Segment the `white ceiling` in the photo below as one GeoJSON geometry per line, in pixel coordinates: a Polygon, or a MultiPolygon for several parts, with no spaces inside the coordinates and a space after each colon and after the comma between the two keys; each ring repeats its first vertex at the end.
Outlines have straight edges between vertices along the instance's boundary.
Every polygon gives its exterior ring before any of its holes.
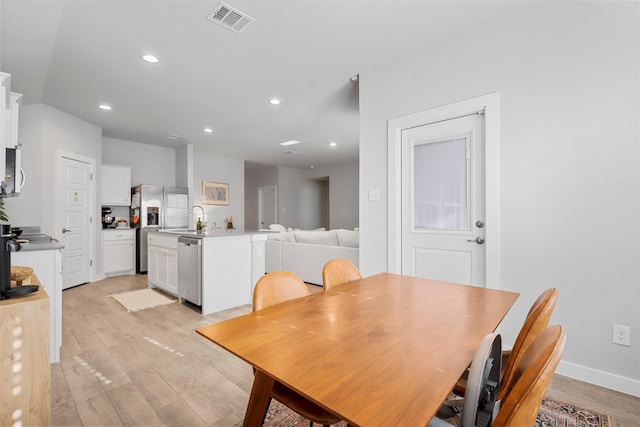
{"type": "Polygon", "coordinates": [[[1,0],[1,69],[12,74],[12,91],[24,94],[24,104],[42,102],[102,127],[105,137],[173,147],[191,142],[194,150],[266,164],[299,167],[320,166],[358,159],[359,135],[358,84],[350,81],[352,76],[381,68],[440,40],[523,6],[523,1],[473,1],[435,0],[393,1],[227,0],[228,4],[257,19],[238,34],[204,19],[220,1],[67,0],[1,0]],[[161,62],[152,66],[139,58],[147,52],[158,56],[161,62]],[[283,148],[279,143],[293,139],[301,140],[301,144],[283,148]],[[96,108],[103,102],[113,106],[110,112],[96,108]],[[273,96],[283,101],[276,107],[267,102],[273,96]],[[170,133],[184,136],[176,141],[166,138],[170,133]],[[213,127],[213,134],[204,134],[203,127],[213,127]],[[330,140],[339,144],[329,149],[330,140]],[[288,149],[298,153],[285,154],[288,149]]]}

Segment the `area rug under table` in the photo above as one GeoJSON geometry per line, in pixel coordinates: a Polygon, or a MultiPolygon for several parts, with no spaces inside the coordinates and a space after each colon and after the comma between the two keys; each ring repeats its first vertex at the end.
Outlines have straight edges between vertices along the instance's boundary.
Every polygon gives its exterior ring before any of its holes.
{"type": "Polygon", "coordinates": [[[133,312],[145,309],[164,305],[176,302],[176,299],[172,299],[150,288],[146,288],[144,289],[116,294],[110,296],[124,306],[129,312],[133,312]]]}
{"type": "Polygon", "coordinates": [[[536,427],[611,427],[610,416],[595,411],[545,397],[543,400],[536,422],[536,427]]]}
{"type": "MultiPolygon", "coordinates": [[[[611,427],[609,416],[570,404],[558,401],[545,397],[543,401],[534,427],[611,427]]],[[[272,400],[264,422],[263,427],[280,427],[309,426],[309,420],[301,416],[276,400],[272,400]]],[[[347,423],[342,422],[332,425],[336,427],[346,427],[347,423]]],[[[242,426],[241,422],[235,426],[242,426]]]]}

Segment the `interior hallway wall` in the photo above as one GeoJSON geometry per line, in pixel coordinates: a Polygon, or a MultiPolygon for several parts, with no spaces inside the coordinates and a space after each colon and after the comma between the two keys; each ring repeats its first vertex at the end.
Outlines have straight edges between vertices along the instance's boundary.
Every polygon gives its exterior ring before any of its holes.
{"type": "Polygon", "coordinates": [[[359,226],[359,163],[356,161],[311,169],[307,171],[307,178],[329,177],[329,203],[330,207],[329,216],[329,228],[334,229],[343,228],[352,230],[359,226]]]}
{"type": "Polygon", "coordinates": [[[261,167],[248,169],[245,172],[245,228],[252,230],[256,230],[263,228],[268,228],[270,224],[266,224],[262,227],[258,222],[259,210],[258,201],[258,188],[269,186],[277,186],[278,182],[278,168],[274,166],[265,166],[261,167]]]}

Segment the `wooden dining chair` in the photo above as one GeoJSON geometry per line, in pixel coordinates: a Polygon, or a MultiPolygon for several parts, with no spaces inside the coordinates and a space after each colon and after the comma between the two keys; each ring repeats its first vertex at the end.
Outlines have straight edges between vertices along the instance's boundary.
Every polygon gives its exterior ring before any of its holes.
{"type": "MultiPolygon", "coordinates": [[[[498,400],[502,400],[506,389],[510,387],[513,380],[513,372],[514,368],[530,344],[536,339],[539,334],[547,328],[558,298],[558,291],[554,288],[550,288],[541,293],[531,307],[520,330],[512,349],[507,351],[502,351],[502,370],[500,384],[500,388],[498,394],[498,400]]],[[[453,391],[456,395],[461,396],[465,395],[466,384],[466,380],[464,376],[457,383],[453,391]]]]}
{"type": "Polygon", "coordinates": [[[253,295],[253,312],[294,299],[310,295],[310,291],[301,279],[294,273],[286,271],[276,271],[263,275],[256,283],[253,295]]]}
{"type": "Polygon", "coordinates": [[[503,352],[503,368],[498,396],[498,400],[502,400],[507,390],[512,386],[514,369],[528,347],[547,327],[557,302],[558,296],[558,292],[555,288],[551,288],[544,291],[536,300],[530,309],[526,317],[522,327],[511,350],[503,352]]]}
{"type": "Polygon", "coordinates": [[[544,330],[529,346],[513,369],[513,379],[509,388],[504,391],[504,397],[499,411],[492,425],[494,427],[507,427],[530,426],[534,425],[546,390],[560,361],[566,340],[566,336],[560,325],[554,325],[544,330]]]}
{"type": "MultiPolygon", "coordinates": [[[[294,273],[286,271],[275,271],[261,277],[256,284],[253,296],[253,312],[294,299],[311,295],[310,291],[302,280],[294,273]]],[[[276,380],[270,397],[277,400],[299,414],[310,420],[310,427],[314,422],[326,426],[342,421],[339,417],[312,402],[276,380]]]]}
{"type": "MultiPolygon", "coordinates": [[[[476,371],[469,375],[470,380],[464,402],[460,427],[476,427],[476,425],[490,425],[494,427],[517,427],[534,425],[545,392],[559,363],[566,340],[565,334],[560,326],[555,325],[545,329],[527,348],[513,368],[513,380],[505,391],[505,396],[503,401],[492,407],[493,413],[485,412],[481,414],[477,412],[478,406],[478,398],[482,398],[488,393],[476,383],[479,378],[476,371]],[[477,422],[480,415],[484,417],[482,424],[477,422]]],[[[439,418],[434,418],[429,422],[428,427],[449,427],[453,425],[439,418]]],[[[482,345],[478,353],[486,352],[482,345]]],[[[472,363],[472,372],[474,367],[472,363]]]]}
{"type": "Polygon", "coordinates": [[[328,291],[332,288],[351,281],[362,279],[362,276],[358,268],[350,261],[346,259],[333,259],[326,263],[323,268],[322,274],[324,291],[328,291]]]}

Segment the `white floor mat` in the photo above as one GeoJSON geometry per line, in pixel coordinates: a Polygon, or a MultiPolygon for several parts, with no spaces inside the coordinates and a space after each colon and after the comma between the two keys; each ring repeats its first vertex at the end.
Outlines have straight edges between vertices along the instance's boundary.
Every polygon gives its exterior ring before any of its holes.
{"type": "Polygon", "coordinates": [[[169,298],[149,288],[134,291],[111,295],[115,299],[127,309],[127,311],[132,312],[168,304],[176,302],[178,300],[169,298]]]}

